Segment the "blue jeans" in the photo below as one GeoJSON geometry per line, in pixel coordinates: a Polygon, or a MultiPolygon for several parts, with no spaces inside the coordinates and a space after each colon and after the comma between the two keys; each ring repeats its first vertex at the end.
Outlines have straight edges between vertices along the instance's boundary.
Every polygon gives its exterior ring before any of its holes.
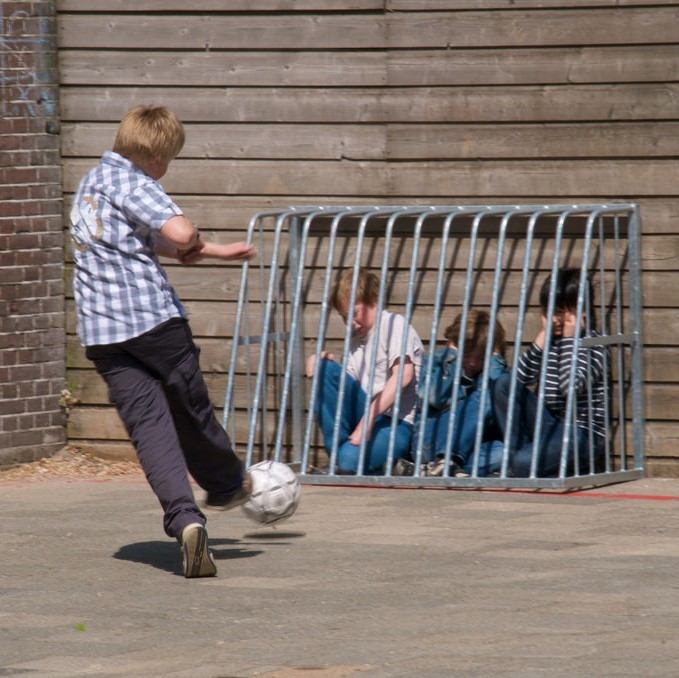
{"type": "MultiPolygon", "coordinates": [[[[538,396],[519,383],[516,388],[512,429],[509,445],[509,462],[511,475],[515,477],[529,477],[533,453],[533,437],[538,408],[538,396]]],[[[561,463],[562,444],[566,429],[564,421],[554,416],[547,407],[542,408],[542,429],[537,448],[536,477],[553,477],[559,475],[561,463]]],[[[578,474],[588,473],[590,469],[590,451],[595,460],[601,456],[601,443],[595,434],[593,447],[591,451],[588,431],[571,425],[569,430],[570,438],[567,453],[566,475],[573,475],[575,468],[575,449],[578,454],[578,474]]],[[[509,393],[511,385],[511,376],[507,373],[495,381],[493,388],[493,400],[497,425],[504,437],[506,431],[509,405],[509,393]]]]}
{"type": "MultiPolygon", "coordinates": [[[[466,473],[472,473],[474,460],[473,455],[480,408],[480,389],[476,389],[457,403],[455,422],[452,440],[451,459],[466,473]]],[[[445,455],[449,423],[451,415],[451,409],[439,410],[429,409],[424,431],[422,460],[431,461],[436,457],[445,455]]],[[[485,440],[481,443],[478,467],[478,476],[485,476],[500,470],[504,443],[500,440],[485,440]]],[[[483,429],[489,428],[493,416],[486,416],[483,429]]],[[[490,389],[486,396],[490,400],[490,389]]]]}
{"type": "MultiPolygon", "coordinates": [[[[347,374],[341,412],[337,456],[337,472],[358,473],[360,447],[351,443],[349,437],[364,415],[366,403],[366,395],[358,382],[347,374]]],[[[341,366],[333,360],[322,359],[319,365],[319,385],[314,408],[314,412],[321,429],[327,453],[331,454],[336,411],[339,403],[339,385],[341,373],[341,366]]],[[[370,439],[366,442],[365,467],[365,473],[376,474],[384,472],[384,466],[387,459],[392,421],[392,417],[381,415],[375,419],[370,439]]],[[[413,425],[403,420],[399,420],[395,430],[394,453],[394,460],[406,455],[409,451],[412,437],[413,425]]]]}

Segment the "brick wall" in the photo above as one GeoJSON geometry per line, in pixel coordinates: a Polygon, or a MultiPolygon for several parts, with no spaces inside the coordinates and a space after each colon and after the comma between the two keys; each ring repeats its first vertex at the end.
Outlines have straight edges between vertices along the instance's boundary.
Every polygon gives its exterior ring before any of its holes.
{"type": "Polygon", "coordinates": [[[56,63],[56,10],[54,2],[7,2],[0,3],[0,384],[0,465],[37,459],[57,452],[65,442],[64,413],[60,403],[65,375],[65,346],[62,215],[62,198],[57,101],[58,97],[58,75],[56,63]]]}

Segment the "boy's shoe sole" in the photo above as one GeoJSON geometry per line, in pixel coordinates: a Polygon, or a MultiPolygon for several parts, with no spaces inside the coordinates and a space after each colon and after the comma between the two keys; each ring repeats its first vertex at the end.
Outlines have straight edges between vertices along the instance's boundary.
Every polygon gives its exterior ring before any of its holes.
{"type": "Polygon", "coordinates": [[[193,578],[215,576],[218,572],[211,553],[208,548],[208,536],[205,527],[199,523],[192,523],[183,529],[181,539],[184,578],[193,578]]]}

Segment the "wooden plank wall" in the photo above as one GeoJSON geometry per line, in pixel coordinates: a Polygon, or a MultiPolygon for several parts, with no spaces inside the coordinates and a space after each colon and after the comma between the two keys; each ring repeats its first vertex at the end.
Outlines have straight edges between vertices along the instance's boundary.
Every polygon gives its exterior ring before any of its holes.
{"type": "MultiPolygon", "coordinates": [[[[187,144],[162,183],[203,231],[225,241],[241,238],[250,215],[262,209],[297,204],[420,204],[638,201],[642,208],[647,450],[651,475],[679,475],[679,302],[675,289],[679,256],[679,182],[675,179],[679,149],[679,2],[650,0],[197,0],[58,0],[65,210],[80,177],[112,143],[117,122],[127,109],[142,102],[169,105],[186,124],[187,144]]],[[[221,405],[239,267],[205,264],[195,268],[171,267],[171,276],[188,308],[215,403],[221,405]]],[[[77,403],[70,412],[68,434],[72,443],[103,454],[129,455],[127,439],[97,375],[92,371],[75,337],[72,298],[68,295],[68,382],[77,403]]]]}

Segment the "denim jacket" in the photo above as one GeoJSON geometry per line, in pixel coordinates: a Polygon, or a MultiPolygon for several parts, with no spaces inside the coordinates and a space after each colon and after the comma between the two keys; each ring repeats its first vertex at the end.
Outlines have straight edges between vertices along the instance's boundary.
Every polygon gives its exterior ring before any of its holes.
{"type": "MultiPolygon", "coordinates": [[[[418,385],[418,394],[420,401],[428,400],[429,409],[441,410],[449,408],[452,404],[453,398],[452,396],[457,358],[457,348],[445,348],[437,351],[433,354],[432,369],[428,399],[425,391],[426,371],[428,367],[428,356],[424,355],[420,381],[418,385]]],[[[468,377],[461,372],[456,402],[466,398],[480,386],[483,374],[482,372],[473,378],[468,377]]],[[[492,354],[490,364],[489,381],[493,381],[509,369],[504,356],[497,354],[492,354]]]]}

